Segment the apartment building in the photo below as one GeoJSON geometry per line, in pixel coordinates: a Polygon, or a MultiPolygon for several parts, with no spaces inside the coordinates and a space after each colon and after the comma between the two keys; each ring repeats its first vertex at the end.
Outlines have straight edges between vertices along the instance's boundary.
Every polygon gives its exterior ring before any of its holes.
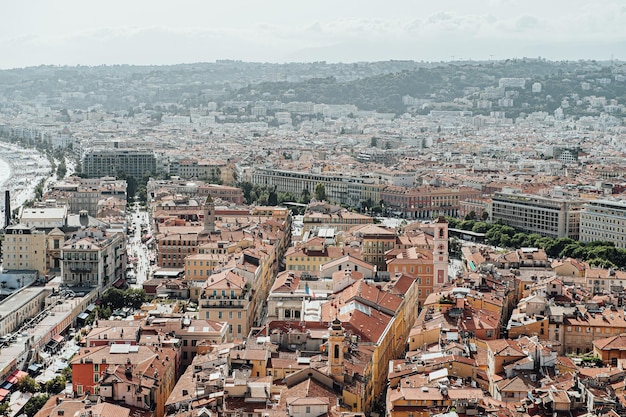
{"type": "Polygon", "coordinates": [[[626,201],[594,200],[584,204],[580,216],[580,241],[584,242],[601,241],[608,241],[614,243],[616,247],[622,248],[626,248],[626,201]]]}
{"type": "Polygon", "coordinates": [[[303,220],[303,233],[309,232],[315,229],[326,228],[332,228],[338,231],[346,231],[358,225],[370,224],[374,224],[374,219],[370,216],[357,213],[351,212],[338,206],[333,206],[326,203],[320,204],[311,204],[304,215],[303,220]]]}
{"type": "Polygon", "coordinates": [[[512,192],[496,192],[492,198],[492,220],[495,222],[499,220],[516,229],[528,233],[534,233],[553,238],[567,237],[575,240],[579,239],[580,217],[584,200],[573,198],[542,196],[512,192]]]}
{"type": "Polygon", "coordinates": [[[123,201],[127,200],[127,184],[125,180],[118,180],[113,177],[93,178],[86,178],[70,177],[51,186],[49,197],[55,199],[63,195],[69,206],[69,212],[74,213],[78,213],[85,210],[90,216],[97,217],[98,211],[98,204],[101,200],[113,197],[123,201]]]}
{"type": "Polygon", "coordinates": [[[46,236],[45,232],[36,230],[34,226],[27,226],[22,224],[5,227],[5,238],[2,246],[4,263],[4,270],[32,270],[37,271],[41,274],[47,273],[46,256],[46,236]]]}
{"type": "Polygon", "coordinates": [[[124,344],[114,344],[107,346],[84,348],[71,360],[73,390],[76,397],[88,394],[100,395],[108,400],[144,410],[152,411],[155,417],[163,417],[165,403],[176,382],[176,350],[168,348],[157,348],[124,344]]]}
{"type": "MultiPolygon", "coordinates": [[[[355,207],[360,207],[363,200],[363,196],[368,193],[372,193],[372,190],[363,186],[377,182],[373,179],[368,177],[359,177],[347,175],[340,173],[318,173],[282,170],[265,168],[256,168],[252,174],[251,182],[265,187],[274,188],[276,192],[290,192],[299,197],[306,188],[312,196],[315,189],[316,185],[320,184],[324,185],[328,200],[333,203],[355,207]]],[[[376,202],[379,200],[371,200],[376,202]]]]}
{"type": "Polygon", "coordinates": [[[214,320],[219,322],[226,321],[229,327],[228,332],[228,340],[231,341],[235,339],[240,340],[247,336],[252,323],[253,318],[250,314],[251,290],[251,285],[245,282],[245,278],[232,271],[224,271],[210,276],[206,281],[204,285],[203,291],[198,302],[199,317],[210,320],[214,320]]]}
{"type": "Polygon", "coordinates": [[[385,255],[388,251],[394,249],[396,241],[396,231],[391,229],[372,224],[370,225],[357,226],[351,230],[351,236],[346,237],[347,240],[357,239],[361,246],[361,259],[366,262],[377,267],[377,271],[387,271],[387,265],[385,255]]]}
{"type": "Polygon", "coordinates": [[[626,332],[626,318],[622,309],[613,308],[601,310],[602,309],[591,309],[578,306],[573,310],[573,314],[567,314],[563,319],[561,337],[564,350],[566,354],[581,354],[593,351],[593,341],[621,334],[626,332]]]}
{"type": "Polygon", "coordinates": [[[385,205],[385,209],[393,213],[406,218],[415,219],[430,219],[437,215],[446,215],[456,217],[459,215],[460,207],[460,202],[470,199],[476,199],[480,197],[480,191],[476,189],[469,187],[450,188],[446,187],[428,187],[409,188],[394,186],[388,186],[380,192],[381,199],[385,205]]]}
{"type": "Polygon", "coordinates": [[[126,267],[126,240],[123,233],[108,233],[99,229],[86,229],[74,233],[64,244],[61,251],[62,262],[61,267],[61,272],[63,279],[63,283],[69,286],[88,287],[105,287],[122,278],[126,267]]]}
{"type": "Polygon", "coordinates": [[[154,174],[158,171],[154,152],[134,149],[94,149],[86,152],[82,159],[82,173],[88,177],[97,178],[107,176],[117,176],[124,174],[139,180],[147,174],[154,174]]]}
{"type": "Polygon", "coordinates": [[[360,257],[360,248],[342,247],[327,245],[322,237],[315,237],[298,246],[291,247],[286,251],[285,256],[286,270],[291,271],[305,272],[314,276],[319,276],[321,266],[336,259],[341,258],[349,254],[356,257],[360,257]]]}

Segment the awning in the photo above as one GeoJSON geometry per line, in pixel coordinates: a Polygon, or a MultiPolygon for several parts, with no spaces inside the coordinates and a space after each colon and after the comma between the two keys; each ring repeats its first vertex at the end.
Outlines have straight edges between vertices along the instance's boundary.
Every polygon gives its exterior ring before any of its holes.
{"type": "Polygon", "coordinates": [[[14,384],[7,381],[6,381],[2,384],[1,388],[3,389],[10,390],[14,384]]]}
{"type": "Polygon", "coordinates": [[[0,389],[0,401],[3,401],[10,393],[11,392],[7,389],[0,389]]]}
{"type": "Polygon", "coordinates": [[[52,337],[52,341],[53,340],[58,343],[62,343],[64,341],[64,337],[60,335],[56,335],[52,337]]]}
{"type": "Polygon", "coordinates": [[[90,304],[86,307],[86,311],[91,312],[95,310],[96,309],[96,305],[92,303],[90,304]]]}
{"type": "MultiPolygon", "coordinates": [[[[36,364],[33,364],[28,367],[28,371],[33,372],[39,372],[43,366],[40,364],[34,363],[36,364]]],[[[1,396],[1,392],[0,394],[1,396]]]]}
{"type": "Polygon", "coordinates": [[[85,312],[82,313],[77,316],[77,318],[84,321],[85,320],[89,317],[89,314],[85,312]]]}
{"type": "Polygon", "coordinates": [[[123,279],[120,279],[113,283],[113,286],[119,289],[119,288],[123,287],[126,283],[127,282],[123,279]]]}

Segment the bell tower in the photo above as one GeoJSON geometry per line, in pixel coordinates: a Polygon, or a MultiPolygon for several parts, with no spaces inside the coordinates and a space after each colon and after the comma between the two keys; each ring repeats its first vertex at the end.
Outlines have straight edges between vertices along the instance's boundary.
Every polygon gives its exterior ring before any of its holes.
{"type": "Polygon", "coordinates": [[[206,201],[205,201],[203,209],[204,218],[203,231],[204,234],[209,234],[215,231],[215,207],[211,196],[207,195],[206,201]]]}
{"type": "Polygon", "coordinates": [[[439,217],[435,223],[433,223],[434,228],[433,249],[433,262],[434,282],[433,291],[435,291],[446,283],[448,282],[448,264],[449,260],[448,253],[448,221],[442,216],[439,217]]]}
{"type": "Polygon", "coordinates": [[[344,382],[344,341],[345,337],[344,330],[340,321],[336,317],[329,328],[328,351],[328,361],[330,376],[335,380],[339,382],[344,382]]]}

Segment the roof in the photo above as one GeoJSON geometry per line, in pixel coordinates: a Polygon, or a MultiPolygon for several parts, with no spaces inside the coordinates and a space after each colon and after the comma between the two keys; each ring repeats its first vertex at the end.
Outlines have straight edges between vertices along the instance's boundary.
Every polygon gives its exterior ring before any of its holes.
{"type": "Polygon", "coordinates": [[[593,343],[595,347],[601,350],[626,350],[626,332],[621,334],[597,340],[594,340],[593,343]]]}

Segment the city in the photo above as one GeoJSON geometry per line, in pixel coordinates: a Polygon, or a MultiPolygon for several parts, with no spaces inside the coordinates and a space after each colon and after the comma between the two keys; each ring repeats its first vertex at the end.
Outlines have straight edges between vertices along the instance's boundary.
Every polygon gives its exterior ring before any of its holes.
{"type": "Polygon", "coordinates": [[[616,417],[626,415],[625,375],[626,343],[626,211],[625,148],[626,63],[618,61],[554,61],[526,58],[502,61],[458,61],[435,63],[392,61],[351,64],[260,64],[232,61],[174,66],[37,67],[0,71],[0,138],[8,173],[4,182],[0,324],[0,414],[50,416],[74,415],[275,417],[282,416],[497,417],[594,415],[616,417]]]}

